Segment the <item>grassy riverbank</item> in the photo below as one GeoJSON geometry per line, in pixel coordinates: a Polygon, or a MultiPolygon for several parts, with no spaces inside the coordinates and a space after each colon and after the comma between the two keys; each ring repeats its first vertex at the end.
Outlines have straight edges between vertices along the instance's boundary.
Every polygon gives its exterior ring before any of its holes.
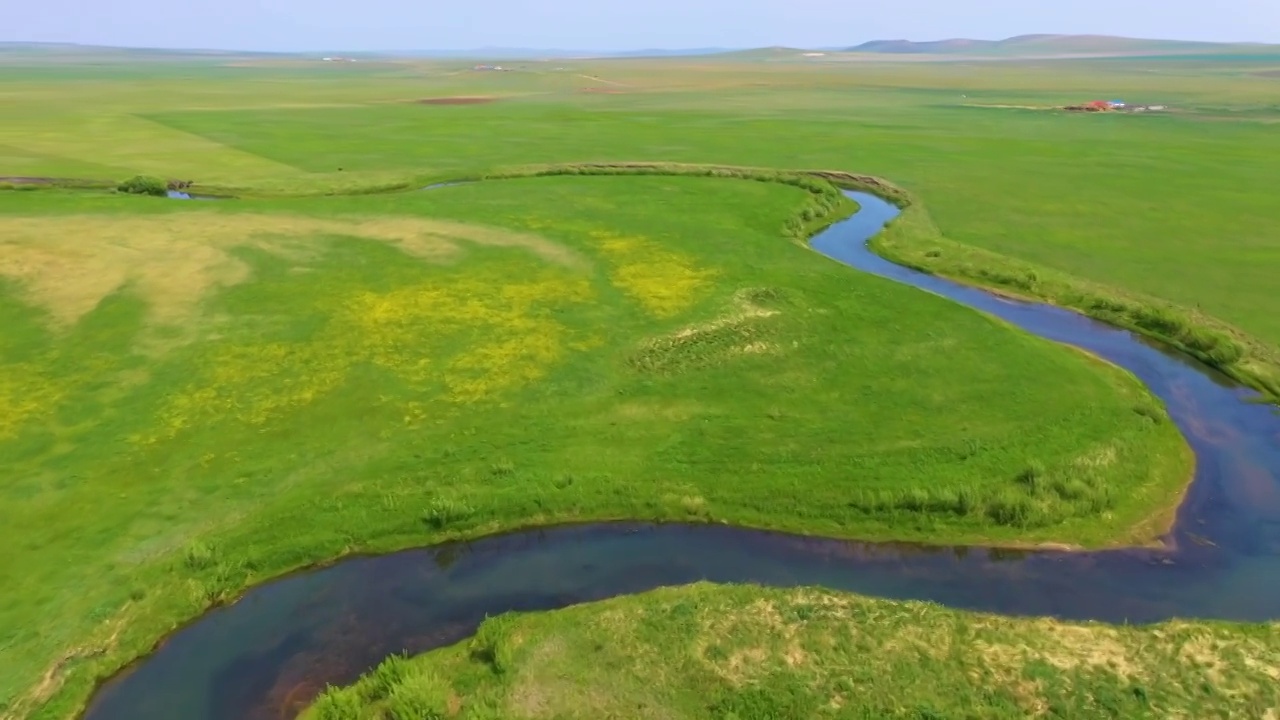
{"type": "Polygon", "coordinates": [[[1280,350],[1206,313],[1185,308],[1164,300],[1105,285],[977,247],[966,245],[942,236],[926,213],[918,206],[907,212],[894,226],[871,242],[871,247],[883,256],[905,266],[1020,297],[1038,300],[1073,309],[1097,319],[1153,337],[1221,371],[1241,383],[1257,389],[1265,400],[1280,403],[1280,350]]]}
{"type": "Polygon", "coordinates": [[[1177,622],[1147,627],[1119,627],[961,613],[926,604],[886,601],[815,589],[784,590],[698,584],[538,614],[511,615],[488,619],[472,640],[413,658],[392,658],[347,689],[331,689],[303,716],[304,720],[542,718],[664,717],[672,720],[794,718],[980,718],[1077,717],[1104,718],[1269,718],[1280,704],[1280,627],[1177,622]]]}
{"type": "Polygon", "coordinates": [[[134,656],[175,624],[279,572],[355,550],[385,550],[537,523],[622,518],[723,522],[836,536],[957,542],[1113,544],[1148,540],[1162,530],[1190,470],[1185,445],[1156,402],[1131,376],[928,294],[850,270],[787,240],[807,210],[813,222],[830,189],[703,177],[543,177],[459,186],[418,194],[205,203],[47,192],[0,198],[9,258],[52,271],[7,293],[5,457],[13,476],[1,518],[13,548],[4,565],[7,586],[21,589],[0,613],[13,668],[10,708],[25,712],[36,698],[21,695],[64,652],[67,689],[41,716],[56,717],[83,697],[93,677],[134,656]],[[65,277],[98,277],[65,291],[65,277]]]}

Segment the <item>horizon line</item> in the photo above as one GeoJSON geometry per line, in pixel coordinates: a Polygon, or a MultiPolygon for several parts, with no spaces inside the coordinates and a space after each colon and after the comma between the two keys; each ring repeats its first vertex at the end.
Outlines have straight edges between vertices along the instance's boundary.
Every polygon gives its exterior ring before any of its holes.
{"type": "Polygon", "coordinates": [[[1025,33],[1001,38],[951,37],[932,40],[911,40],[904,38],[881,38],[840,45],[808,46],[777,44],[750,46],[701,46],[667,47],[656,46],[607,49],[504,45],[482,46],[362,49],[318,48],[289,50],[218,47],[184,47],[153,45],[123,45],[53,40],[0,40],[0,47],[8,45],[57,46],[97,49],[209,53],[245,53],[283,55],[326,53],[368,54],[429,53],[476,53],[502,51],[515,51],[535,53],[578,53],[598,55],[653,52],[666,53],[693,52],[706,54],[720,52],[738,52],[755,50],[784,49],[846,52],[863,45],[878,43],[942,44],[952,42],[983,42],[996,43],[1025,38],[1087,38],[1180,43],[1201,45],[1280,46],[1280,43],[1249,40],[1190,40],[1174,38],[1158,38],[1082,33],[1071,34],[1055,33],[1025,33]]]}

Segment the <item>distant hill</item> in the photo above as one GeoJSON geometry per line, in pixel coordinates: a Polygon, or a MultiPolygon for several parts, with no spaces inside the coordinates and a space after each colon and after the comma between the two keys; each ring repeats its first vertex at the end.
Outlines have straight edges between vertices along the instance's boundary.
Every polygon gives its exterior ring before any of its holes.
{"type": "Polygon", "coordinates": [[[1063,35],[1039,34],[1019,36],[1002,40],[951,39],[925,42],[915,42],[907,40],[876,40],[846,49],[856,53],[981,56],[994,57],[1110,56],[1256,53],[1260,51],[1280,53],[1280,46],[1245,43],[1220,43],[1142,39],[1095,35],[1063,35]]]}

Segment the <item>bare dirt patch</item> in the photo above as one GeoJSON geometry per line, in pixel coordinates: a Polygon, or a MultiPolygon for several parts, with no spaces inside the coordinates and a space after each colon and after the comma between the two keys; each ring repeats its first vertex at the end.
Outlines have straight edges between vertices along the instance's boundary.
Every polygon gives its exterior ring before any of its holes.
{"type": "Polygon", "coordinates": [[[486,104],[494,102],[498,99],[491,96],[454,96],[450,97],[426,98],[417,100],[418,104],[437,105],[463,105],[486,104]]]}
{"type": "Polygon", "coordinates": [[[430,262],[448,262],[459,256],[463,243],[526,249],[546,261],[575,267],[584,263],[572,251],[540,236],[460,223],[401,217],[359,217],[323,219],[281,214],[228,214],[208,212],[186,212],[155,216],[95,215],[12,217],[0,220],[0,276],[17,282],[28,301],[46,310],[54,323],[67,326],[94,309],[103,298],[129,285],[149,303],[152,319],[163,325],[179,325],[194,315],[207,292],[246,281],[251,269],[231,251],[236,247],[253,246],[300,262],[317,253],[316,237],[357,237],[389,243],[411,256],[430,262]]]}

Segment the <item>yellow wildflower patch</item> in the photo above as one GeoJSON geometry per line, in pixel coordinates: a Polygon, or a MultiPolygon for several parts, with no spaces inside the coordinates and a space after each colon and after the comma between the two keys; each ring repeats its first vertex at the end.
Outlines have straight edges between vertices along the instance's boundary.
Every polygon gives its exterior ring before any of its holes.
{"type": "Polygon", "coordinates": [[[161,430],[148,441],[174,436],[185,429],[228,417],[257,426],[315,401],[343,384],[352,368],[367,363],[389,370],[423,396],[405,399],[404,422],[413,426],[428,416],[426,398],[465,404],[485,400],[543,377],[549,368],[574,346],[569,329],[552,317],[551,308],[591,299],[591,286],[585,279],[548,271],[530,281],[503,285],[501,277],[475,276],[383,292],[359,291],[348,297],[316,336],[306,342],[235,345],[211,352],[207,367],[187,389],[174,395],[160,414],[161,430]]]}
{"type": "Polygon", "coordinates": [[[15,364],[0,367],[0,440],[13,437],[28,420],[50,412],[65,393],[66,389],[55,384],[29,364],[15,364]]]}
{"type": "Polygon", "coordinates": [[[596,232],[591,234],[611,265],[610,279],[613,284],[641,304],[648,313],[661,318],[671,317],[688,309],[705,296],[716,274],[714,270],[698,268],[693,259],[683,254],[668,250],[658,243],[643,237],[619,236],[606,232],[596,232]]]}

